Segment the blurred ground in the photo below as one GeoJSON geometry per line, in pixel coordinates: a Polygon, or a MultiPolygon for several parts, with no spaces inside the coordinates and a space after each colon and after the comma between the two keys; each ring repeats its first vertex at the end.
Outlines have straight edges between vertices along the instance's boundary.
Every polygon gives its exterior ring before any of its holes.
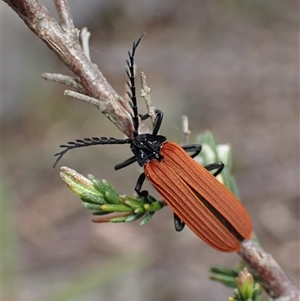
{"type": "MultiPolygon", "coordinates": [[[[189,115],[192,142],[199,133],[208,129],[213,132],[218,143],[231,143],[234,155],[234,172],[243,202],[252,216],[254,227],[266,250],[274,256],[293,280],[299,284],[299,28],[299,3],[295,1],[276,2],[252,1],[146,1],[77,1],[70,2],[77,28],[87,26],[91,32],[91,57],[119,94],[124,95],[125,59],[133,41],[146,32],[136,57],[139,71],[145,71],[155,105],[166,113],[162,131],[170,140],[181,141],[181,115],[189,115]]],[[[239,258],[234,254],[221,254],[208,247],[187,229],[179,234],[174,232],[171,212],[166,209],[157,214],[145,228],[136,223],[127,225],[100,225],[90,223],[91,215],[69,191],[59,177],[59,169],[51,170],[59,144],[78,138],[96,136],[123,137],[95,108],[63,96],[64,86],[43,81],[39,75],[44,72],[69,73],[63,65],[29,30],[10,8],[2,4],[2,42],[3,176],[3,252],[5,299],[22,301],[85,300],[198,300],[226,300],[232,291],[208,280],[208,268],[212,265],[234,265],[239,258]]],[[[101,179],[106,178],[123,194],[131,194],[139,171],[136,165],[115,173],[113,166],[130,156],[128,147],[85,148],[68,154],[61,163],[85,174],[90,173],[101,179]]],[[[52,1],[43,1],[44,5],[54,13],[52,1]]]]}

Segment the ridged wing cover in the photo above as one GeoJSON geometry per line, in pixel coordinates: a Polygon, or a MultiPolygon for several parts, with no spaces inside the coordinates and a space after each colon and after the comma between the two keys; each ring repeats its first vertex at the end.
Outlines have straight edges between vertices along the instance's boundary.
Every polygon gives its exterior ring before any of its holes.
{"type": "Polygon", "coordinates": [[[163,161],[151,160],[144,165],[145,174],[148,179],[158,191],[168,205],[186,224],[195,234],[208,244],[219,251],[228,252],[237,252],[240,248],[240,242],[214,215],[203,203],[197,196],[194,191],[206,200],[222,215],[225,220],[229,222],[242,238],[247,239],[251,238],[252,234],[252,225],[250,217],[244,207],[226,187],[216,180],[214,176],[194,160],[184,151],[180,145],[172,142],[165,142],[162,146],[160,152],[164,158],[163,161]]]}

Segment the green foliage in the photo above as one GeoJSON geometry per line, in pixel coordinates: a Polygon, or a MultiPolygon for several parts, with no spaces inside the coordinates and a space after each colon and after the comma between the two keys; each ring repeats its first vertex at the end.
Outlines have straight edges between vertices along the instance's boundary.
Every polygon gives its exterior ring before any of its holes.
{"type": "Polygon", "coordinates": [[[236,279],[237,288],[234,291],[234,297],[230,297],[228,301],[255,301],[262,300],[263,297],[261,295],[262,291],[260,285],[254,281],[252,274],[248,272],[247,268],[244,268],[238,275],[236,279]]]}
{"type": "Polygon", "coordinates": [[[92,220],[95,222],[111,222],[116,223],[125,222],[131,222],[141,218],[140,225],[144,225],[149,222],[155,212],[163,208],[165,204],[161,201],[158,201],[151,196],[148,197],[147,200],[139,196],[135,197],[133,196],[121,195],[105,180],[100,181],[90,174],[87,178],[72,169],[62,166],[60,174],[61,178],[66,182],[70,190],[81,198],[84,207],[93,211],[93,213],[96,217],[92,220]]]}
{"type": "Polygon", "coordinates": [[[221,266],[211,268],[210,271],[211,272],[210,279],[220,282],[226,286],[234,289],[234,296],[229,298],[229,301],[266,301],[270,299],[266,298],[260,285],[260,281],[258,277],[253,276],[248,270],[244,263],[242,262],[234,268],[227,267],[221,266]]]}

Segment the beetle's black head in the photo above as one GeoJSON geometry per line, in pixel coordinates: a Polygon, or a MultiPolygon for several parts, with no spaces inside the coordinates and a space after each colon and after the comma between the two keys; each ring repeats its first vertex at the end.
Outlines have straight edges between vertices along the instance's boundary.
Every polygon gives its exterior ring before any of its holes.
{"type": "Polygon", "coordinates": [[[131,144],[130,147],[133,153],[136,157],[136,159],[139,165],[142,166],[147,162],[153,159],[160,161],[164,158],[163,157],[160,153],[160,149],[164,141],[166,141],[166,137],[159,135],[146,134],[142,134],[137,136],[133,139],[131,144]]]}

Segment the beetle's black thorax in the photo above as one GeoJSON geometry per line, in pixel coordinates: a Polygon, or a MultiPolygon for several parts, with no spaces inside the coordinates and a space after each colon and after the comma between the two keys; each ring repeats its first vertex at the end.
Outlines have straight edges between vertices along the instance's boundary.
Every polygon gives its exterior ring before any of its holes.
{"type": "Polygon", "coordinates": [[[142,134],[134,137],[130,146],[131,150],[136,157],[137,161],[140,166],[142,166],[147,162],[153,159],[160,161],[164,158],[163,157],[160,153],[160,149],[164,141],[166,141],[166,137],[159,135],[146,134],[142,134]]]}

